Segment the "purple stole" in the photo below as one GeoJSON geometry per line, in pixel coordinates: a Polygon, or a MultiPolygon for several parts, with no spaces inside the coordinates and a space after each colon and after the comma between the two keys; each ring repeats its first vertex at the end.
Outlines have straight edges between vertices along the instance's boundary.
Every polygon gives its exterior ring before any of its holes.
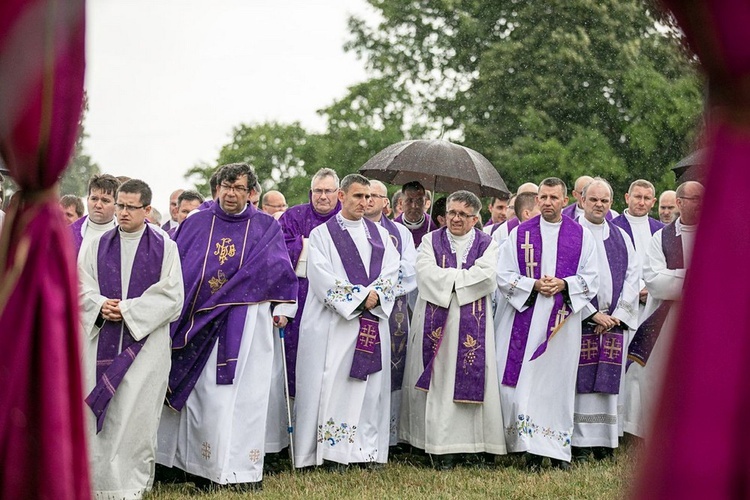
{"type": "MultiPolygon", "coordinates": [[[[519,225],[517,231],[517,254],[520,275],[537,280],[541,278],[542,240],[539,215],[519,225]]],[[[559,232],[556,258],[555,277],[562,279],[576,275],[582,249],[583,237],[583,228],[569,217],[563,216],[559,232]]],[[[529,330],[534,311],[534,306],[530,306],[522,312],[515,312],[505,370],[501,384],[515,387],[518,381],[528,340],[529,330]]],[[[545,352],[548,341],[560,329],[571,312],[564,301],[562,292],[554,295],[554,302],[547,326],[546,340],[533,352],[532,361],[545,352]]]]}
{"type": "MultiPolygon", "coordinates": [[[[105,419],[107,408],[118,387],[135,358],[149,337],[136,341],[131,335],[124,321],[112,322],[106,320],[99,332],[97,351],[96,385],[85,400],[97,418],[97,434],[101,431],[105,419]],[[122,351],[119,350],[122,341],[122,351]]],[[[164,238],[146,226],[135,255],[126,298],[140,297],[150,286],[160,281],[164,250],[164,238]]],[[[122,292],[121,269],[121,254],[119,228],[115,228],[102,235],[99,243],[97,264],[100,294],[109,299],[121,299],[122,292]]]]}
{"type": "MultiPolygon", "coordinates": [[[[576,220],[576,210],[577,202],[574,202],[566,207],[562,210],[562,214],[572,219],[576,220]]],[[[609,211],[605,215],[605,220],[610,221],[614,220],[613,215],[611,210],[607,210],[609,211]]]]}
{"type": "Polygon", "coordinates": [[[401,213],[393,222],[398,222],[403,224],[409,229],[413,236],[415,244],[418,247],[421,242],[423,237],[428,233],[438,228],[437,227],[429,215],[425,213],[424,216],[425,219],[421,227],[413,230],[404,224],[403,218],[405,214],[401,213]]]}
{"type": "MultiPolygon", "coordinates": [[[[582,394],[597,393],[617,394],[619,390],[624,344],[624,335],[622,326],[616,326],[611,329],[600,334],[594,332],[595,324],[585,321],[582,326],[582,338],[577,380],[577,392],[582,394]]],[[[620,300],[628,265],[628,256],[626,243],[618,227],[608,220],[610,235],[604,242],[606,257],[608,261],[612,280],[612,300],[606,314],[611,314],[616,308],[618,301],[620,300]]],[[[599,311],[598,300],[596,296],[590,303],[599,311]]]]}
{"type": "MultiPolygon", "coordinates": [[[[486,297],[460,307],[459,333],[454,386],[454,402],[477,403],[483,402],[485,385],[485,360],[486,304],[486,297]]],[[[444,331],[448,318],[448,309],[427,302],[426,307],[422,343],[422,351],[424,370],[416,384],[417,389],[429,391],[434,361],[444,337],[444,331]]],[[[446,227],[432,233],[432,243],[437,265],[443,268],[457,268],[457,255],[452,253],[446,227]]],[[[473,266],[477,258],[482,256],[492,241],[491,237],[484,232],[474,229],[475,237],[462,268],[467,269],[473,266]]]]}
{"type": "MultiPolygon", "coordinates": [[[[389,318],[389,327],[391,339],[391,392],[402,389],[405,367],[406,353],[410,319],[406,296],[404,295],[395,298],[394,307],[389,318]]],[[[380,220],[381,225],[387,230],[400,255],[403,255],[403,242],[399,231],[395,223],[383,216],[380,220]]]]}
{"type": "MultiPolygon", "coordinates": [[[[612,221],[616,225],[624,230],[630,237],[632,243],[635,247],[635,242],[633,233],[632,228],[627,218],[624,214],[622,214],[612,221]]],[[[664,224],[657,220],[652,218],[649,215],[648,219],[650,231],[652,235],[660,229],[664,227],[664,224]]],[[[641,249],[644,253],[647,249],[641,249]]]]}
{"type": "MultiPolygon", "coordinates": [[[[332,217],[326,224],[329,233],[339,254],[349,282],[355,285],[369,286],[380,275],[385,249],[385,245],[379,235],[377,225],[366,218],[362,219],[369,233],[368,240],[372,248],[372,254],[370,259],[369,272],[365,268],[356,245],[348,232],[340,226],[337,217],[332,217]]],[[[364,310],[359,317],[359,330],[349,377],[367,381],[368,375],[382,370],[381,348],[378,318],[368,310],[364,310]]]]}
{"type": "MultiPolygon", "coordinates": [[[[644,367],[648,360],[672,305],[673,301],[663,301],[638,328],[629,346],[627,367],[634,361],[644,367]]],[[[667,269],[684,269],[684,264],[682,241],[681,236],[677,236],[675,220],[662,229],[662,250],[665,256],[667,269]]]]}
{"type": "Polygon", "coordinates": [[[219,385],[233,384],[248,306],[265,302],[291,302],[296,299],[297,281],[290,264],[279,226],[273,218],[249,205],[242,214],[226,214],[217,202],[207,209],[194,214],[181,223],[174,238],[181,258],[185,288],[185,300],[181,317],[171,325],[172,347],[172,361],[167,398],[168,404],[178,411],[183,408],[209,357],[214,346],[218,341],[216,380],[219,385]]]}
{"type": "Polygon", "coordinates": [[[69,225],[72,233],[74,245],[76,252],[76,256],[80,251],[83,240],[83,235],[81,234],[82,226],[87,223],[88,219],[87,215],[80,218],[76,221],[69,225]]]}

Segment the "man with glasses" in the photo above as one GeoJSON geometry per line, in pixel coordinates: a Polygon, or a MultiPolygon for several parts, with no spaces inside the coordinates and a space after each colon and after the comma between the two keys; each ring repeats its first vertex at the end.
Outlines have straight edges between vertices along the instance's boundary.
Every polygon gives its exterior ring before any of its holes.
{"type": "Polygon", "coordinates": [[[280,213],[276,218],[286,211],[287,207],[286,199],[282,193],[276,190],[270,190],[263,195],[262,200],[262,210],[270,215],[274,216],[275,214],[280,213]]]}
{"type": "Polygon", "coordinates": [[[308,270],[310,291],[301,321],[297,370],[295,466],[306,467],[331,462],[333,467],[343,467],[352,463],[385,463],[388,457],[390,418],[390,340],[388,320],[394,304],[394,288],[397,284],[400,258],[387,230],[363,217],[370,197],[369,180],[358,174],[350,174],[343,179],[337,196],[342,205],[341,212],[311,231],[308,270]]]}
{"type": "Polygon", "coordinates": [[[526,463],[530,468],[540,467],[543,456],[549,457],[556,467],[566,469],[571,459],[571,439],[574,426],[574,409],[577,369],[581,348],[581,310],[596,296],[599,286],[596,246],[590,231],[561,213],[567,201],[567,188],[561,179],[550,177],[540,183],[536,201],[542,216],[532,218],[513,229],[500,250],[498,273],[499,299],[495,315],[500,391],[506,442],[510,452],[527,452],[526,463]]]}
{"type": "Polygon", "coordinates": [[[405,366],[410,318],[409,303],[407,295],[416,289],[416,275],[415,266],[417,254],[411,234],[403,225],[389,220],[384,214],[384,210],[389,204],[386,186],[378,180],[370,180],[370,199],[365,212],[365,217],[371,221],[384,227],[388,232],[392,241],[400,255],[400,264],[398,284],[394,287],[395,302],[389,320],[391,347],[391,423],[390,446],[396,446],[398,442],[398,429],[402,396],[401,392],[405,366]]]}
{"type": "Polygon", "coordinates": [[[699,182],[687,181],[676,188],[677,205],[681,215],[674,221],[655,233],[647,248],[643,276],[649,295],[644,317],[629,346],[628,355],[629,365],[626,372],[626,399],[624,432],[643,438],[647,430],[645,426],[651,419],[656,397],[659,393],[661,381],[673,340],[679,338],[675,329],[686,276],[690,267],[693,247],[701,213],[704,194],[704,188],[699,182]]]}
{"type": "Polygon", "coordinates": [[[82,217],[69,226],[72,233],[77,253],[81,254],[83,249],[92,241],[116,226],[115,216],[115,194],[120,184],[116,178],[108,174],[96,174],[89,179],[87,203],[88,215],[82,217]]]}
{"type": "MultiPolygon", "coordinates": [[[[87,412],[86,416],[90,463],[94,490],[98,496],[110,498],[138,498],[151,488],[157,442],[157,431],[167,384],[171,356],[169,323],[177,319],[182,308],[184,288],[177,247],[162,231],[146,222],[151,209],[151,190],[143,181],[132,179],[120,185],[114,205],[119,226],[106,232],[86,247],[79,262],[83,311],[85,375],[87,412]]],[[[102,189],[94,187],[91,194],[96,193],[102,189]]]]}
{"type": "Polygon", "coordinates": [[[240,488],[257,488],[262,480],[265,435],[275,345],[272,326],[283,327],[294,314],[297,286],[279,225],[270,217],[248,204],[248,190],[257,180],[255,172],[246,163],[222,166],[218,176],[218,201],[209,208],[195,213],[180,224],[174,238],[179,251],[186,286],[185,305],[179,320],[172,325],[172,362],[167,399],[159,431],[158,463],[170,467],[174,466],[195,476],[200,487],[233,484],[240,488]]]}
{"type": "Polygon", "coordinates": [[[297,349],[299,334],[300,322],[304,309],[308,292],[307,267],[309,238],[313,229],[325,223],[339,212],[342,207],[338,198],[339,179],[335,171],[329,168],[321,168],[312,178],[309,196],[310,202],[292,207],[285,211],[279,220],[283,231],[289,257],[298,279],[298,293],[297,302],[298,306],[296,318],[291,320],[285,331],[285,342],[290,398],[295,396],[297,349]]]}
{"type": "Polygon", "coordinates": [[[420,182],[416,181],[406,183],[402,187],[402,192],[401,203],[404,211],[393,221],[403,224],[412,234],[414,241],[416,247],[420,246],[423,236],[437,228],[431,218],[425,213],[426,195],[425,189],[420,182]]]}
{"type": "Polygon", "coordinates": [[[479,218],[481,199],[467,191],[458,191],[447,197],[446,226],[427,235],[419,249],[417,261],[418,297],[409,340],[401,415],[400,438],[434,456],[434,464],[441,469],[448,469],[464,461],[494,462],[493,455],[506,453],[498,385],[494,328],[491,315],[491,299],[496,287],[497,245],[490,236],[474,227],[479,218]]]}
{"type": "Polygon", "coordinates": [[[176,230],[179,223],[178,216],[179,204],[178,199],[181,193],[185,190],[179,189],[171,193],[170,198],[170,204],[169,209],[170,219],[163,224],[161,228],[168,233],[171,230],[176,230]]]}

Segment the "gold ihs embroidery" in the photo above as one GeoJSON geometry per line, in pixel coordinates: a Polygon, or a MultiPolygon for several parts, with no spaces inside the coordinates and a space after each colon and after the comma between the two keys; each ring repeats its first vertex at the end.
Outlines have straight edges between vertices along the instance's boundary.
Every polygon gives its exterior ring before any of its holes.
{"type": "Polygon", "coordinates": [[[208,282],[211,289],[211,293],[214,294],[228,281],[225,274],[219,269],[216,277],[212,277],[208,282]]]}
{"type": "Polygon", "coordinates": [[[214,255],[218,256],[220,265],[223,265],[230,257],[234,257],[236,254],[236,250],[235,246],[232,242],[231,238],[222,238],[221,241],[216,243],[216,249],[214,255]]]}

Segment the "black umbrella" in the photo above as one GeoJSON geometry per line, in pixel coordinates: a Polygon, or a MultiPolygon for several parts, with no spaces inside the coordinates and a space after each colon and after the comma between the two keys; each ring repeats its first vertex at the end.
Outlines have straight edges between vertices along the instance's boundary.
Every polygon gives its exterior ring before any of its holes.
{"type": "Polygon", "coordinates": [[[401,185],[413,181],[419,181],[427,189],[431,189],[435,192],[450,193],[459,190],[467,190],[481,197],[507,195],[509,191],[505,183],[495,167],[481,154],[469,148],[443,140],[409,140],[390,145],[371,158],[359,169],[359,173],[370,178],[397,185],[401,185]]]}
{"type": "Polygon", "coordinates": [[[702,148],[693,152],[679,161],[679,162],[671,168],[675,174],[677,182],[680,183],[688,181],[702,181],[705,176],[704,169],[707,153],[706,148],[702,148]]]}

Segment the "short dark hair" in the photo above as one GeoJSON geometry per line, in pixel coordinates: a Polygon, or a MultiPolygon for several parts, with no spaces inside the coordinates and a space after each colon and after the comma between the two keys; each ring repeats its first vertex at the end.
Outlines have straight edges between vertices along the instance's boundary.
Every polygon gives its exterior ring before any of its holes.
{"type": "Polygon", "coordinates": [[[560,178],[554,177],[548,177],[541,181],[539,185],[542,186],[552,187],[559,186],[562,188],[563,193],[563,197],[567,197],[567,187],[565,183],[560,178]]]}
{"type": "Polygon", "coordinates": [[[502,193],[499,195],[491,197],[490,201],[489,206],[494,206],[497,200],[505,201],[509,201],[510,197],[511,197],[509,193],[502,193]]]}
{"type": "Polygon", "coordinates": [[[95,174],[90,179],[88,185],[88,195],[91,194],[92,189],[96,189],[100,190],[105,194],[109,194],[114,197],[121,183],[117,178],[109,174],[95,174]]]}
{"type": "Polygon", "coordinates": [[[451,202],[458,202],[466,204],[469,207],[476,213],[472,214],[477,216],[482,207],[481,201],[479,197],[469,191],[464,190],[460,190],[455,192],[448,196],[446,203],[446,205],[451,202]]]}
{"type": "Polygon", "coordinates": [[[370,186],[370,181],[365,177],[359,174],[353,173],[355,174],[349,174],[342,179],[340,183],[340,189],[345,192],[347,192],[350,186],[355,183],[360,184],[366,186],[370,186]]]}
{"type": "Polygon", "coordinates": [[[149,186],[144,181],[137,179],[130,179],[119,186],[118,192],[136,194],[140,194],[140,201],[143,206],[150,206],[152,199],[152,192],[149,186]]]}
{"type": "Polygon", "coordinates": [[[252,167],[246,163],[234,163],[221,166],[217,174],[217,185],[218,185],[225,181],[232,183],[242,176],[247,176],[247,185],[248,189],[252,189],[258,181],[257,175],[252,167]]]}
{"type": "Polygon", "coordinates": [[[426,196],[426,190],[422,184],[418,181],[411,181],[406,183],[402,187],[401,192],[404,193],[411,190],[414,191],[422,191],[426,196]]]}
{"type": "Polygon", "coordinates": [[[201,204],[204,200],[203,196],[195,190],[185,190],[178,196],[177,203],[178,207],[182,201],[199,201],[201,204]]]}
{"type": "Polygon", "coordinates": [[[532,210],[536,203],[536,199],[537,195],[534,193],[528,192],[518,193],[514,202],[514,211],[519,221],[521,220],[520,214],[525,210],[532,210]]]}
{"type": "Polygon", "coordinates": [[[212,197],[215,197],[216,195],[217,190],[218,186],[218,176],[220,168],[220,167],[210,176],[209,181],[209,185],[212,197]]]}
{"type": "Polygon", "coordinates": [[[447,197],[443,196],[435,201],[432,207],[432,212],[431,217],[436,226],[439,226],[438,217],[440,216],[445,217],[446,213],[447,197]]]}
{"type": "Polygon", "coordinates": [[[64,208],[68,207],[73,206],[78,217],[82,217],[84,213],[84,207],[81,199],[75,195],[69,194],[61,197],[59,201],[59,205],[64,208]]]}
{"type": "Polygon", "coordinates": [[[394,209],[402,196],[403,195],[402,191],[399,190],[394,193],[391,200],[391,205],[394,209]]]}

